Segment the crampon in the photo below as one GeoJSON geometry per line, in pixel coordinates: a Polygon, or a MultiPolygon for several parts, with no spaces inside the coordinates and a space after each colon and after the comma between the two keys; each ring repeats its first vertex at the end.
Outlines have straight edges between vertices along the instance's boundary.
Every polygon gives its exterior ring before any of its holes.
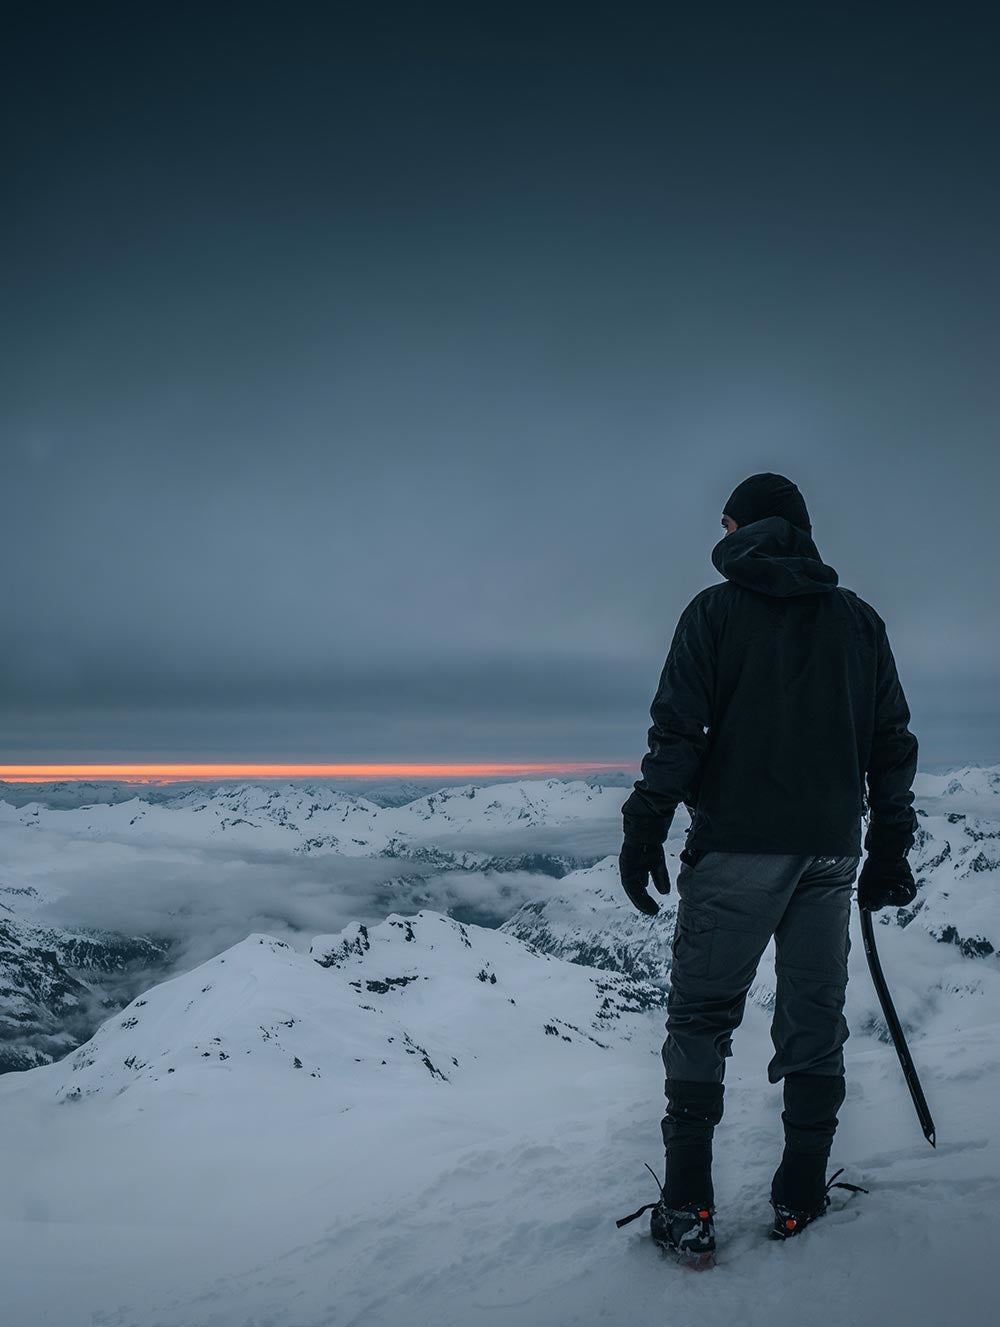
{"type": "Polygon", "coordinates": [[[771,1205],[774,1212],[774,1221],[768,1237],[773,1240],[786,1240],[798,1235],[803,1228],[824,1215],[831,1202],[829,1191],[832,1187],[843,1188],[854,1192],[869,1193],[867,1189],[845,1182],[837,1182],[837,1176],[844,1172],[842,1168],[835,1172],[832,1178],[827,1182],[821,1205],[816,1209],[810,1212],[794,1209],[772,1200],[771,1205]]]}
{"type": "Polygon", "coordinates": [[[616,1225],[620,1228],[643,1215],[647,1211],[651,1211],[650,1232],[655,1243],[665,1250],[675,1254],[678,1264],[692,1270],[707,1270],[716,1267],[715,1253],[714,1206],[694,1203],[671,1207],[663,1200],[664,1189],[651,1168],[647,1165],[660,1190],[660,1198],[655,1202],[646,1204],[633,1213],[617,1221],[616,1225]]]}

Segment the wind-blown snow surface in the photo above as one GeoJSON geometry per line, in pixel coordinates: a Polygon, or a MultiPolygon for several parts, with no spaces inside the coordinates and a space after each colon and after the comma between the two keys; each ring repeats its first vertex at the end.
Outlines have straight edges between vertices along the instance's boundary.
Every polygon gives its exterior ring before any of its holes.
{"type": "Polygon", "coordinates": [[[654,1250],[642,1221],[619,1232],[613,1222],[654,1192],[643,1162],[659,1163],[661,992],[656,986],[539,953],[511,936],[426,912],[317,939],[310,957],[260,934],[134,1000],[70,1058],[0,1080],[0,1243],[9,1322],[110,1327],[359,1327],[380,1324],[588,1324],[630,1322],[877,1324],[889,1319],[918,1324],[993,1320],[990,1261],[1000,1194],[1000,1152],[991,1126],[999,1086],[997,968],[913,929],[884,928],[884,962],[895,984],[901,964],[957,964],[969,980],[927,1017],[912,1046],[938,1126],[938,1151],[923,1142],[891,1048],[863,1035],[848,1042],[849,1090],[833,1160],[871,1193],[839,1198],[825,1220],[785,1247],[766,1241],[768,1181],[780,1149],[780,1092],[763,1079],[769,1048],[766,1011],[752,1004],[727,1069],[727,1115],[716,1144],[720,1269],[701,1278],[682,1271],[654,1250]]]}
{"type": "Polygon", "coordinates": [[[644,1162],[660,1166],[662,999],[675,895],[654,923],[629,910],[619,896],[613,856],[559,881],[555,897],[522,910],[500,931],[463,924],[429,910],[315,938],[308,954],[259,933],[136,998],[61,1062],[0,1078],[0,1258],[5,1327],[463,1327],[467,1324],[768,1324],[983,1323],[996,1317],[991,1255],[1000,1207],[1000,1151],[993,1122],[1000,1089],[999,771],[972,770],[917,779],[921,836],[912,858],[921,892],[912,908],[879,913],[879,949],[937,1125],[938,1150],[924,1142],[872,989],[855,929],[849,989],[848,1094],[831,1163],[870,1194],[834,1193],[832,1212],[798,1240],[779,1247],[766,1241],[768,1183],[781,1150],[780,1089],[766,1083],[773,975],[766,955],[726,1075],[726,1116],[716,1138],[719,1269],[702,1277],[681,1271],[650,1244],[644,1219],[618,1232],[613,1221],[656,1195],[644,1162]]]}

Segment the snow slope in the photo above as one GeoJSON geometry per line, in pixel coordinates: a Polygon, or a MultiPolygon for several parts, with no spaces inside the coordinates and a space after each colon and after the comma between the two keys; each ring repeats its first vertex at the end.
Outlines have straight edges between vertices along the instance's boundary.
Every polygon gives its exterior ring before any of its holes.
{"type": "Polygon", "coordinates": [[[634,1035],[631,1016],[663,1002],[660,989],[614,974],[576,967],[538,953],[496,930],[465,926],[440,914],[422,912],[411,918],[392,916],[372,929],[358,924],[337,936],[317,937],[308,956],[269,936],[253,935],[214,959],[152,989],[103,1025],[90,1041],[52,1068],[45,1081],[55,1101],[118,1100],[127,1094],[126,1113],[166,1094],[195,1092],[203,1096],[270,1092],[309,1091],[345,1111],[376,1096],[393,1102],[398,1093],[479,1073],[476,1061],[493,1046],[505,1061],[515,1045],[522,1061],[552,1055],[552,1042],[602,1051],[634,1035]]]}
{"type": "Polygon", "coordinates": [[[694,1278],[658,1254],[640,1221],[620,1232],[613,1223],[655,1192],[642,1162],[660,1162],[662,993],[653,985],[543,955],[509,935],[424,912],[316,939],[310,957],[259,934],[134,1001],[62,1062],[0,1079],[0,1236],[8,1318],[17,1327],[397,1327],[635,1322],[724,1324],[935,1324],[992,1321],[994,1293],[989,1260],[1000,1198],[1000,1150],[992,1121],[1000,1080],[999,973],[994,959],[972,958],[915,927],[884,927],[884,962],[893,987],[909,967],[914,985],[950,963],[965,981],[925,1011],[911,1044],[939,1130],[936,1152],[923,1141],[891,1047],[857,1030],[847,1045],[849,1090],[833,1160],[871,1194],[838,1196],[825,1221],[785,1247],[766,1241],[768,1182],[780,1150],[780,1091],[766,1083],[767,1012],[751,1004],[727,1069],[727,1114],[716,1143],[720,1269],[694,1278]]]}

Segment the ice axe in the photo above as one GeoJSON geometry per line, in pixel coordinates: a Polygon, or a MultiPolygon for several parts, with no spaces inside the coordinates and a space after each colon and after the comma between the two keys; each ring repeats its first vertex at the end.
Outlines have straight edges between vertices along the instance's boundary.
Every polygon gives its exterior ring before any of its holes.
{"type": "Polygon", "coordinates": [[[906,1080],[924,1135],[932,1147],[936,1147],[935,1127],[899,1022],[884,976],[876,947],[871,911],[860,906],[861,927],[865,951],[874,986],[906,1080]]]}

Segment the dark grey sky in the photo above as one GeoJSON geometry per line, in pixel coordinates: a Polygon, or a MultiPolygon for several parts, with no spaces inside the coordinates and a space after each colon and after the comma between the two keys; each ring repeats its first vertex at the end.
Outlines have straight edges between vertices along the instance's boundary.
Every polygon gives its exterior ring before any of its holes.
{"type": "Polygon", "coordinates": [[[684,603],[718,578],[709,561],[724,498],[746,474],[769,468],[790,474],[806,495],[820,552],[886,618],[926,765],[1000,759],[998,497],[998,50],[983,8],[732,6],[695,17],[669,5],[220,5],[14,5],[5,10],[2,406],[0,760],[247,759],[639,759],[662,655],[684,603]]]}

